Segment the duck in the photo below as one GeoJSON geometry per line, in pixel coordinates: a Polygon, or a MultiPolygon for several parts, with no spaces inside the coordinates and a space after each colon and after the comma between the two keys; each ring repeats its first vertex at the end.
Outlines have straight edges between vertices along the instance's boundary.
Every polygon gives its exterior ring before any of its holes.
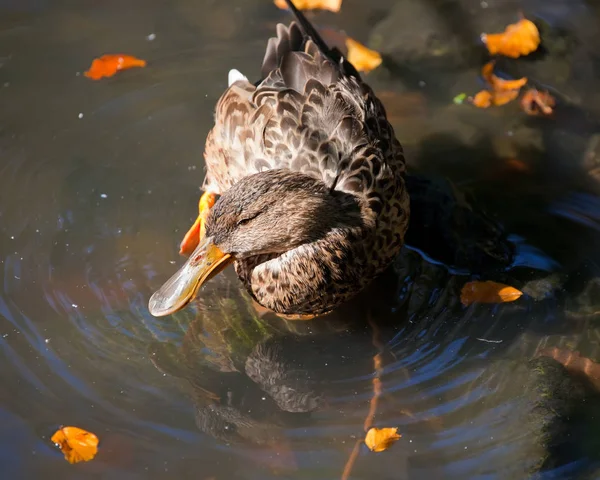
{"type": "Polygon", "coordinates": [[[405,182],[406,166],[404,152],[387,117],[383,104],[339,49],[328,47],[315,28],[290,0],[285,1],[294,18],[289,25],[277,24],[275,37],[268,39],[259,81],[252,83],[236,69],[229,73],[229,85],[216,104],[214,125],[207,136],[204,152],[206,172],[196,220],[181,242],[180,253],[188,259],[151,297],[148,304],[150,313],[156,317],[170,315],[186,307],[196,296],[203,285],[232,264],[239,279],[254,302],[264,309],[286,319],[310,319],[327,314],[357,295],[391,264],[402,248],[410,216],[410,204],[405,182]]]}

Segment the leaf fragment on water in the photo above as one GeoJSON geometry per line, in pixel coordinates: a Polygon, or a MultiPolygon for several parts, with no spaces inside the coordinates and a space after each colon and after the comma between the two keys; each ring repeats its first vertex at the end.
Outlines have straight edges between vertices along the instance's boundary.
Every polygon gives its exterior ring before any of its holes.
{"type": "Polygon", "coordinates": [[[398,440],[402,437],[397,432],[397,427],[389,428],[381,428],[371,427],[368,431],[365,437],[365,443],[370,450],[374,452],[381,452],[386,450],[398,440]]]}
{"type": "Polygon", "coordinates": [[[458,105],[463,104],[466,98],[467,98],[467,94],[465,93],[460,93],[453,98],[453,103],[458,105]]]}
{"type": "Polygon", "coordinates": [[[351,38],[347,38],[345,43],[348,50],[347,60],[359,71],[367,73],[378,67],[382,62],[382,57],[378,52],[370,49],[351,38]]]}
{"type": "Polygon", "coordinates": [[[489,34],[482,34],[481,39],[492,56],[497,54],[512,58],[517,58],[524,55],[527,55],[537,50],[540,43],[540,36],[539,31],[535,24],[529,20],[523,18],[516,23],[508,25],[503,33],[489,34]]]}
{"type": "Polygon", "coordinates": [[[51,438],[51,441],[57,445],[63,453],[67,461],[72,464],[92,460],[97,453],[99,441],[98,437],[92,433],[77,427],[68,426],[58,429],[51,438]]]}
{"type": "Polygon", "coordinates": [[[462,289],[461,294],[461,303],[466,306],[475,303],[503,303],[517,301],[523,294],[521,291],[508,285],[491,281],[473,281],[465,284],[462,289]]]}
{"type": "Polygon", "coordinates": [[[98,80],[104,77],[110,77],[116,74],[118,71],[133,68],[140,67],[142,68],[146,66],[146,61],[130,55],[120,54],[107,54],[95,59],[94,59],[89,69],[83,74],[87,77],[93,80],[98,80]]]}

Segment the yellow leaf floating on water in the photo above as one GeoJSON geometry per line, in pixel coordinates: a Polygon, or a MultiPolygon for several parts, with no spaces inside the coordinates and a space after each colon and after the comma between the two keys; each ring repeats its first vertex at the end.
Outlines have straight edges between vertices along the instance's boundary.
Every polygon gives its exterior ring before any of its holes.
{"type": "Polygon", "coordinates": [[[346,38],[346,46],[348,50],[347,60],[358,70],[366,73],[378,67],[382,62],[382,56],[377,52],[368,48],[360,43],[350,38],[346,38]]]}
{"type": "Polygon", "coordinates": [[[80,462],[92,460],[95,456],[98,450],[98,446],[99,440],[97,436],[91,433],[77,427],[68,426],[57,430],[51,438],[51,441],[57,445],[63,453],[67,461],[72,464],[80,462]]]}
{"type": "Polygon", "coordinates": [[[523,55],[527,55],[537,50],[540,43],[540,36],[539,31],[534,23],[529,20],[522,18],[519,22],[507,26],[504,32],[495,34],[482,34],[481,37],[491,55],[498,54],[512,58],[517,58],[523,55]]]}
{"type": "Polygon", "coordinates": [[[401,435],[397,433],[397,428],[381,428],[371,427],[368,431],[365,437],[365,443],[371,451],[380,452],[387,450],[394,443],[401,438],[401,435]]]}
{"type": "MultiPolygon", "coordinates": [[[[339,12],[341,8],[342,0],[294,0],[295,6],[300,10],[311,10],[315,9],[324,10],[328,10],[334,12],[339,12]]],[[[288,9],[287,3],[283,0],[273,0],[276,6],[281,9],[288,9]]]]}
{"type": "Polygon", "coordinates": [[[521,291],[513,287],[504,284],[491,281],[473,281],[465,284],[462,289],[461,294],[461,303],[466,306],[475,303],[503,303],[515,301],[523,295],[521,291]]]}

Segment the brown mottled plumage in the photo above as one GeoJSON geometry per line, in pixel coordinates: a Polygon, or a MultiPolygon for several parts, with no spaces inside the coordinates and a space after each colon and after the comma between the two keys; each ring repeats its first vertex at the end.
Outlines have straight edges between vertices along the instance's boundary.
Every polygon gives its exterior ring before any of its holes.
{"type": "MultiPolygon", "coordinates": [[[[223,94],[216,107],[215,124],[206,141],[205,158],[207,171],[204,188],[221,196],[211,210],[205,223],[206,237],[221,251],[235,259],[235,271],[251,295],[264,307],[283,315],[316,315],[328,312],[360,291],[393,260],[401,248],[409,217],[409,201],[404,182],[405,164],[402,149],[386,117],[384,107],[354,69],[337,50],[329,49],[300,12],[290,5],[297,19],[288,26],[277,25],[277,37],[269,40],[262,68],[263,79],[254,85],[244,79],[235,81],[223,94]]],[[[160,311],[151,299],[151,311],[160,311]]]]}

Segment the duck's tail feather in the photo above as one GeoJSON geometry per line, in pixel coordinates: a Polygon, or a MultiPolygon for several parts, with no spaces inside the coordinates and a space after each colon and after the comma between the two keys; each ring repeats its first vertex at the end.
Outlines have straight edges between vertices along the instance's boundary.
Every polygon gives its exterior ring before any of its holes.
{"type": "Polygon", "coordinates": [[[287,6],[294,16],[302,31],[305,40],[309,39],[312,40],[322,53],[327,56],[332,60],[337,61],[337,59],[330,57],[331,51],[325,42],[313,26],[304,15],[295,5],[292,0],[286,0],[287,6]]]}
{"type": "Polygon", "coordinates": [[[294,4],[291,0],[286,0],[288,7],[293,14],[296,21],[291,23],[288,28],[280,24],[277,25],[277,37],[271,38],[268,43],[262,66],[261,73],[263,79],[267,77],[270,72],[281,66],[281,63],[286,55],[291,52],[306,52],[310,54],[310,50],[316,47],[329,61],[338,66],[344,75],[360,78],[359,74],[353,65],[344,58],[340,51],[336,48],[329,48],[328,46],[313,26],[304,15],[294,4]],[[307,43],[313,43],[307,49],[307,43]]]}

